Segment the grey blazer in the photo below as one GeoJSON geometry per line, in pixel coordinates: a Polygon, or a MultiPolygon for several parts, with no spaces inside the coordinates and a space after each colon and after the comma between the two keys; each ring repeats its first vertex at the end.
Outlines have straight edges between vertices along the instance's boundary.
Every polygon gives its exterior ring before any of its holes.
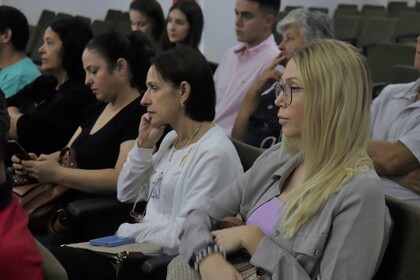
{"type": "MultiPolygon", "coordinates": [[[[256,251],[251,259],[251,264],[263,270],[267,278],[294,280],[322,279],[343,280],[349,279],[360,280],[372,278],[380,263],[390,236],[392,222],[380,184],[379,178],[373,170],[363,173],[359,173],[338,192],[329,199],[323,209],[317,214],[291,239],[285,239],[281,226],[281,218],[277,223],[270,236],[264,237],[260,242],[256,251]]],[[[280,157],[279,144],[269,149],[259,157],[251,169],[200,208],[190,212],[185,221],[180,236],[180,254],[184,262],[190,262],[191,258],[203,247],[212,242],[210,230],[215,222],[227,216],[234,216],[238,211],[245,220],[258,207],[280,193],[281,186],[298,164],[298,156],[284,155],[280,157]]]]}

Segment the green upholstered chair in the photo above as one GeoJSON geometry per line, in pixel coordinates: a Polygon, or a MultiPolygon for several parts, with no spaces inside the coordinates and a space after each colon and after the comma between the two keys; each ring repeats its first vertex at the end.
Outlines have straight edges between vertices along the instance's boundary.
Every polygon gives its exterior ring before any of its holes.
{"type": "Polygon", "coordinates": [[[231,140],[235,147],[240,158],[244,171],[246,171],[252,166],[254,162],[261,154],[264,150],[265,149],[255,147],[240,141],[233,139],[231,139],[231,140]]]}
{"type": "Polygon", "coordinates": [[[394,222],[394,226],[391,238],[380,266],[374,280],[417,280],[420,276],[420,207],[407,203],[401,201],[397,199],[386,196],[386,203],[389,209],[394,222]]]}

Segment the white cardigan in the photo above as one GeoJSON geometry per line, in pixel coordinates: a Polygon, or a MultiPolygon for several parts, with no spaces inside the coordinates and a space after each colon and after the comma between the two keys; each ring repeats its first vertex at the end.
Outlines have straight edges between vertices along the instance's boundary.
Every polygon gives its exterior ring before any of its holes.
{"type": "MultiPolygon", "coordinates": [[[[237,153],[233,145],[226,135],[223,129],[216,125],[207,132],[194,146],[184,164],[176,182],[175,194],[172,200],[158,202],[173,206],[171,213],[163,213],[160,208],[149,203],[147,210],[151,211],[150,207],[156,207],[152,211],[160,215],[159,220],[148,221],[146,213],[146,222],[129,224],[125,223],[120,226],[117,233],[118,236],[134,236],[137,242],[152,242],[162,245],[164,254],[177,254],[179,243],[178,236],[185,218],[189,211],[201,205],[209,198],[213,197],[242,174],[243,170],[237,153]]],[[[123,202],[135,202],[141,185],[146,185],[144,193],[149,194],[151,184],[150,177],[151,172],[155,169],[155,165],[159,165],[159,160],[170,148],[175,143],[177,136],[176,131],[171,131],[163,140],[159,150],[153,155],[151,149],[142,149],[135,145],[129,154],[118,179],[118,199],[123,202]]],[[[146,195],[141,196],[145,199],[146,195]]]]}

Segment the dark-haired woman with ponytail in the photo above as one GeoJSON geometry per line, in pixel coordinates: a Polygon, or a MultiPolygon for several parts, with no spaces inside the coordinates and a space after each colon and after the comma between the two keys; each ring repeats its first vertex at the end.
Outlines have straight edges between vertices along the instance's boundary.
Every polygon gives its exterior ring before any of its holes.
{"type": "Polygon", "coordinates": [[[76,149],[77,164],[79,168],[75,169],[64,168],[58,163],[59,151],[49,155],[40,155],[37,159],[36,155],[31,153],[33,160],[21,161],[15,156],[12,157],[13,165],[17,172],[27,174],[37,179],[41,182],[50,182],[64,185],[84,193],[115,193],[117,189],[117,178],[130,150],[134,145],[138,132],[140,118],[145,112],[145,108],[140,105],[140,96],[145,90],[145,82],[148,69],[150,65],[150,58],[154,55],[154,51],[145,35],[135,32],[126,36],[119,33],[111,33],[96,37],[87,44],[82,56],[83,66],[86,73],[85,83],[89,86],[99,102],[92,114],[83,120],[67,145],[76,149]]]}

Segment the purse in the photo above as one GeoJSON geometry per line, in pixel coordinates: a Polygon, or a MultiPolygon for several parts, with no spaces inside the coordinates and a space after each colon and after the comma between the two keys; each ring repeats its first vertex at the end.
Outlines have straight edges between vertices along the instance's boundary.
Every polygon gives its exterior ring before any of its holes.
{"type": "MultiPolygon", "coordinates": [[[[24,176],[20,181],[18,176],[15,176],[14,180],[16,184],[13,188],[13,192],[19,200],[23,209],[28,213],[29,219],[28,227],[31,231],[40,232],[45,232],[51,215],[59,208],[70,188],[59,184],[51,183],[35,183],[23,185],[18,185],[23,181],[27,180],[24,176]]],[[[77,168],[75,152],[73,148],[66,147],[61,150],[59,158],[59,163],[63,166],[69,168],[77,168]]]]}
{"type": "Polygon", "coordinates": [[[88,242],[82,242],[80,243],[66,244],[61,246],[87,250],[91,251],[109,258],[113,262],[115,266],[116,272],[116,279],[120,279],[121,273],[124,265],[130,262],[134,262],[135,265],[139,265],[141,260],[142,260],[146,257],[154,257],[162,255],[162,246],[157,244],[152,243],[140,242],[142,243],[136,242],[132,243],[114,247],[96,246],[92,245],[88,242]]]}

